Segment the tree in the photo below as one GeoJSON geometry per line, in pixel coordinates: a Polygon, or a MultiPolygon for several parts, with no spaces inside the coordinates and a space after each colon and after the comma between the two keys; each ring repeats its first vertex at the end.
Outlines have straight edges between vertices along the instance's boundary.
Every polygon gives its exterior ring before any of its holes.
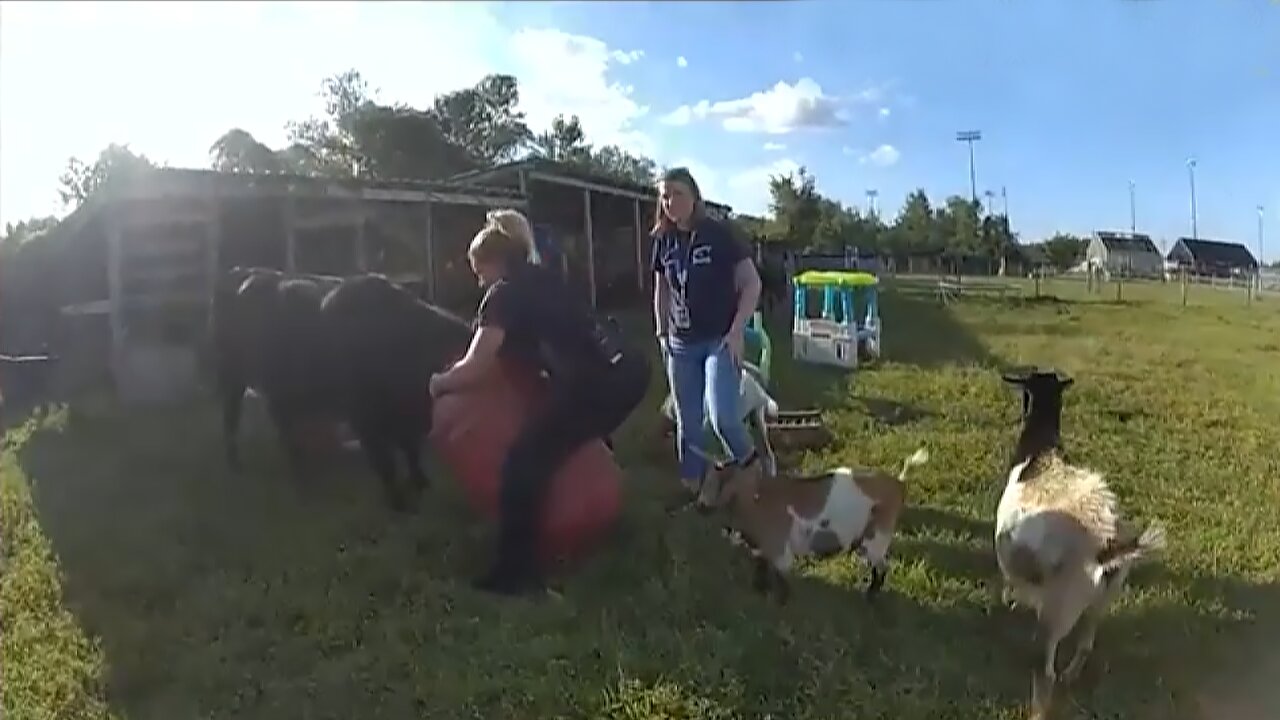
{"type": "Polygon", "coordinates": [[[67,168],[61,176],[59,192],[64,206],[79,206],[100,189],[110,184],[135,178],[155,168],[155,164],[144,156],[133,152],[127,145],[112,143],[100,152],[96,160],[91,165],[73,157],[69,160],[67,168]]]}
{"type": "Polygon", "coordinates": [[[473,87],[448,93],[436,98],[430,113],[437,121],[446,138],[464,149],[483,164],[492,165],[512,160],[521,149],[527,147],[533,136],[526,123],[524,113],[518,110],[519,92],[516,77],[503,74],[489,74],[473,87]]]}
{"type": "Polygon", "coordinates": [[[1059,271],[1066,271],[1077,265],[1083,259],[1088,241],[1082,238],[1066,233],[1057,233],[1042,243],[1043,248],[1050,264],[1059,271]]]}
{"type": "Polygon", "coordinates": [[[590,146],[586,143],[584,130],[577,115],[567,118],[562,114],[556,116],[547,130],[533,137],[532,142],[535,154],[548,160],[565,163],[581,162],[590,156],[590,146]]]}
{"type": "Polygon", "coordinates": [[[264,173],[281,173],[286,166],[283,158],[270,148],[259,141],[246,131],[239,128],[233,128],[216,140],[209,148],[212,169],[223,172],[264,173]]]}
{"type": "Polygon", "coordinates": [[[59,219],[51,215],[12,223],[6,223],[3,234],[0,238],[0,256],[11,257],[23,245],[42,236],[59,225],[59,219]]]}
{"type": "Polygon", "coordinates": [[[651,185],[657,181],[657,167],[653,160],[633,154],[615,145],[596,148],[586,142],[586,134],[577,115],[567,117],[558,114],[553,120],[548,130],[532,137],[531,143],[535,156],[577,167],[591,173],[627,182],[643,185],[651,185]]]}
{"type": "Polygon", "coordinates": [[[933,209],[927,195],[923,189],[917,189],[908,195],[896,219],[891,232],[890,245],[894,251],[907,253],[928,251],[938,249],[940,245],[933,209]]]}
{"type": "Polygon", "coordinates": [[[798,172],[770,176],[769,183],[771,199],[770,208],[773,215],[773,234],[795,248],[809,248],[813,246],[815,234],[822,216],[821,197],[817,191],[814,177],[808,173],[806,168],[801,167],[798,172]]]}

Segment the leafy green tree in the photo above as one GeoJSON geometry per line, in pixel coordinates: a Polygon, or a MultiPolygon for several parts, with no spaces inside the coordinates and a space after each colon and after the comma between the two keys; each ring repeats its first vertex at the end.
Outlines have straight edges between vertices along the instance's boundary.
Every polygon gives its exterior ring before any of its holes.
{"type": "Polygon", "coordinates": [[[249,132],[239,128],[233,128],[216,140],[209,148],[212,169],[224,172],[236,172],[258,174],[282,172],[286,166],[284,160],[273,150],[253,137],[249,132]]]}
{"type": "Polygon", "coordinates": [[[1041,244],[1050,264],[1059,271],[1065,271],[1077,265],[1083,260],[1088,243],[1086,239],[1067,233],[1057,233],[1041,244]]]}
{"type": "Polygon", "coordinates": [[[146,173],[155,168],[155,164],[143,155],[134,153],[126,144],[112,143],[102,150],[92,164],[73,157],[69,161],[66,169],[59,179],[60,184],[59,193],[64,206],[77,207],[98,191],[109,184],[134,178],[146,173]]]}
{"type": "Polygon", "coordinates": [[[59,219],[53,216],[47,216],[20,221],[16,223],[6,223],[3,234],[0,238],[0,257],[10,257],[21,247],[27,243],[41,237],[59,225],[59,219]]]}
{"type": "Polygon", "coordinates": [[[773,234],[793,247],[803,249],[812,248],[822,215],[821,196],[817,191],[814,177],[802,166],[798,172],[770,176],[769,183],[771,199],[770,208],[773,218],[773,234]]]}
{"type": "Polygon", "coordinates": [[[429,112],[439,124],[441,131],[449,141],[463,148],[484,165],[493,165],[511,160],[534,139],[527,125],[524,113],[518,110],[519,90],[516,78],[506,74],[489,74],[473,87],[448,93],[437,98],[429,112]]]}

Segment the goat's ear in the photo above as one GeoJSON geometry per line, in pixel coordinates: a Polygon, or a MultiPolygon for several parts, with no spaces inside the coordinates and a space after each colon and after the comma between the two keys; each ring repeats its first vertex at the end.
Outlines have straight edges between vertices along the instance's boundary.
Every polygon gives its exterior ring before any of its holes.
{"type": "Polygon", "coordinates": [[[1074,379],[1069,377],[1064,377],[1059,379],[1059,383],[1061,388],[1065,390],[1074,384],[1074,379]]]}
{"type": "Polygon", "coordinates": [[[1017,385],[1025,385],[1026,381],[1025,377],[1005,373],[1000,376],[1005,382],[1017,385]]]}

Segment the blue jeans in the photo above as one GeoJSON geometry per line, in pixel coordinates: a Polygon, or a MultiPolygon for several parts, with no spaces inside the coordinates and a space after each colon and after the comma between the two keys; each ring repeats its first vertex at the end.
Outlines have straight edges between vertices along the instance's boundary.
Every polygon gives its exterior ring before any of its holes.
{"type": "Polygon", "coordinates": [[[723,339],[689,342],[670,337],[666,361],[668,380],[676,410],[679,462],[681,479],[685,481],[701,481],[707,469],[707,460],[696,451],[701,448],[706,417],[705,410],[709,409],[711,427],[728,451],[734,461],[743,461],[750,455],[753,445],[740,411],[741,373],[723,339]]]}

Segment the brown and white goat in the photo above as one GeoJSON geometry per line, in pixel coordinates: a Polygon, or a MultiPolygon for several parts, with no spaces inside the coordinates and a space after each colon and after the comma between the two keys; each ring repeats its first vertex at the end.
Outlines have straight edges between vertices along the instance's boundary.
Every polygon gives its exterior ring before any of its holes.
{"type": "Polygon", "coordinates": [[[1111,601],[1121,590],[1133,565],[1165,547],[1164,529],[1155,523],[1140,534],[1123,525],[1115,495],[1099,472],[1067,463],[1062,454],[1060,431],[1063,391],[1074,382],[1053,372],[1037,372],[1024,376],[1004,376],[1004,380],[1022,388],[1024,424],[1011,462],[1007,483],[998,506],[995,533],[996,558],[1004,580],[1003,598],[1031,608],[1037,613],[1038,640],[1043,643],[1043,655],[1033,673],[1031,719],[1047,718],[1056,680],[1056,647],[1083,618],[1083,625],[1074,655],[1062,677],[1066,683],[1078,675],[1091,651],[1097,626],[1111,601]]]}
{"type": "Polygon", "coordinates": [[[927,449],[921,448],[908,458],[897,477],[880,469],[840,467],[820,475],[800,477],[782,475],[763,479],[759,461],[755,458],[742,465],[717,465],[700,493],[699,508],[705,511],[723,507],[729,509],[729,531],[738,533],[753,552],[755,567],[754,589],[767,594],[772,588],[782,603],[790,596],[786,577],[797,559],[806,556],[828,557],[844,552],[856,552],[871,565],[871,578],[865,594],[874,599],[887,578],[889,545],[906,500],[905,478],[909,468],[928,462],[927,449]]]}

